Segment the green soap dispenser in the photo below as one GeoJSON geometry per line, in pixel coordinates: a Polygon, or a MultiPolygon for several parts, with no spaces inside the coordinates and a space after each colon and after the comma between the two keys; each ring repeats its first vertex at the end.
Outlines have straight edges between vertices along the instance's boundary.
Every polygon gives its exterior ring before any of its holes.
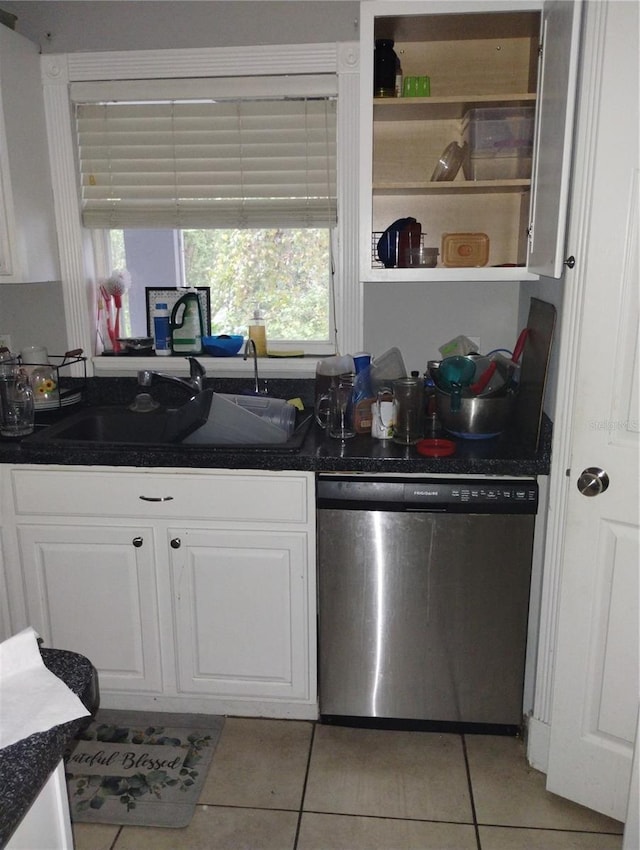
{"type": "Polygon", "coordinates": [[[204,333],[204,323],[199,298],[197,292],[188,292],[177,300],[171,314],[170,325],[173,354],[200,354],[202,350],[202,337],[204,333]]]}

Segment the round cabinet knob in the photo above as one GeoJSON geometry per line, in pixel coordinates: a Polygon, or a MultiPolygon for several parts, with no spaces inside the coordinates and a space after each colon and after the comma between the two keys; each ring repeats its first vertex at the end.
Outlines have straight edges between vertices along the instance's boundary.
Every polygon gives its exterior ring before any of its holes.
{"type": "Polygon", "coordinates": [[[135,548],[139,548],[143,546],[143,538],[141,537],[135,537],[132,541],[132,543],[135,548]]]}
{"type": "Polygon", "coordinates": [[[584,469],[577,482],[577,486],[581,494],[588,497],[596,496],[606,491],[609,485],[609,478],[606,472],[600,468],[594,467],[584,469]]]}
{"type": "Polygon", "coordinates": [[[181,539],[179,538],[173,538],[170,542],[170,544],[171,548],[176,549],[180,548],[181,544],[181,539]]]}

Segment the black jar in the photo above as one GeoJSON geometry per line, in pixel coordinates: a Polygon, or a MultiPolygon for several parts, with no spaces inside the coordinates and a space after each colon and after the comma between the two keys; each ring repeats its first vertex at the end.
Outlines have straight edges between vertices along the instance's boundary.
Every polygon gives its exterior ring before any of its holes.
{"type": "Polygon", "coordinates": [[[375,41],[374,60],[374,97],[392,97],[396,96],[396,70],[399,63],[398,58],[394,50],[394,41],[390,39],[378,39],[375,41]]]}

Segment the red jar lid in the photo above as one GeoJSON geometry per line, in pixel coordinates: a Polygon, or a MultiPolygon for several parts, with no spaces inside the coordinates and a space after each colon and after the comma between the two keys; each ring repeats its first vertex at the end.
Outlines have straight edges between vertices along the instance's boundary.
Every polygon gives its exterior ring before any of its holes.
{"type": "Polygon", "coordinates": [[[445,457],[454,454],[456,450],[456,445],[454,441],[446,439],[437,438],[421,439],[416,445],[418,453],[427,457],[445,457]]]}

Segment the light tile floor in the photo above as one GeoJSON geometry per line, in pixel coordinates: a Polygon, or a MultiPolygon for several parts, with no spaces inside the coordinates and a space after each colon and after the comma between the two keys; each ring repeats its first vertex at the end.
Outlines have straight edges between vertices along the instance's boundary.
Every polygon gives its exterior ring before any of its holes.
{"type": "Polygon", "coordinates": [[[228,717],[191,825],[180,830],[81,824],[73,825],[77,850],[620,850],[623,825],[545,791],[543,775],[527,766],[522,742],[514,738],[356,729],[318,725],[308,722],[228,717]]]}

